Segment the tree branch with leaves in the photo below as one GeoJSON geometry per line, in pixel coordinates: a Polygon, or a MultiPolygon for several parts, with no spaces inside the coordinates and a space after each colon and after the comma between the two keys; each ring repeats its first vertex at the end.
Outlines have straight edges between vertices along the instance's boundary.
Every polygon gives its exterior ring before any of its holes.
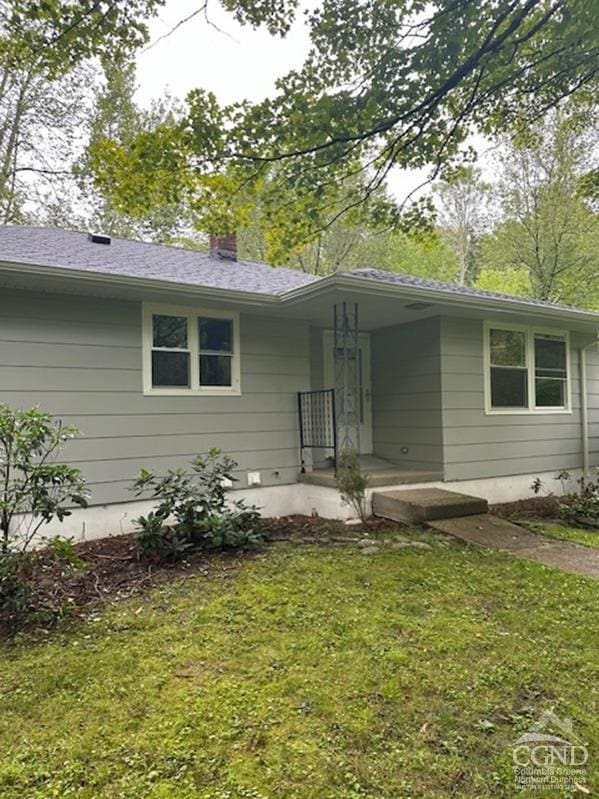
{"type": "MultiPolygon", "coordinates": [[[[162,126],[126,146],[115,140],[96,151],[97,180],[123,209],[151,203],[164,189],[185,197],[200,214],[217,205],[230,225],[242,221],[247,209],[237,202],[241,188],[246,196],[260,187],[273,164],[276,168],[270,188],[270,207],[263,206],[265,223],[275,216],[291,247],[314,240],[343,214],[370,200],[394,168],[429,168],[431,178],[460,158],[467,139],[475,129],[492,135],[540,117],[570,94],[596,84],[599,51],[594,4],[586,0],[482,0],[478,4],[461,0],[377,0],[325,0],[305,16],[312,44],[303,68],[290,72],[278,81],[276,95],[256,104],[244,102],[221,107],[214,96],[200,89],[189,94],[185,120],[167,129],[162,126]],[[356,195],[353,177],[362,173],[360,194],[356,195]]],[[[297,10],[296,2],[227,1],[226,7],[241,20],[283,35],[297,10]]],[[[430,222],[430,207],[426,203],[402,208],[409,223],[430,222]]]]}

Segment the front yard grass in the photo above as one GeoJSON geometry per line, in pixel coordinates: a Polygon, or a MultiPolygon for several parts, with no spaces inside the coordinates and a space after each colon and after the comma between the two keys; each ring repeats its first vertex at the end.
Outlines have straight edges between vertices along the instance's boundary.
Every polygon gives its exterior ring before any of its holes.
{"type": "Polygon", "coordinates": [[[547,708],[572,719],[577,736],[589,744],[589,794],[594,795],[592,773],[599,761],[597,583],[504,554],[438,541],[429,550],[385,547],[368,557],[352,546],[302,547],[278,544],[247,560],[222,560],[209,576],[192,576],[159,586],[144,596],[97,608],[87,619],[48,633],[25,633],[0,647],[0,752],[0,795],[5,799],[315,799],[381,799],[521,796],[514,790],[510,744],[547,708]]]}
{"type": "Polygon", "coordinates": [[[567,522],[544,520],[533,522],[526,520],[519,522],[532,530],[548,537],[560,540],[568,541],[592,548],[599,549],[599,529],[592,530],[572,525],[567,522]]]}

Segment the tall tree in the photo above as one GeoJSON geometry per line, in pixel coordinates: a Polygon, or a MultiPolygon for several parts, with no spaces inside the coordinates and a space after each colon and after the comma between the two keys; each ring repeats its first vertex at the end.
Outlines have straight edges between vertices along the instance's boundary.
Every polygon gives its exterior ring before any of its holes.
{"type": "Polygon", "coordinates": [[[93,69],[86,65],[79,65],[59,78],[50,78],[36,71],[34,67],[14,70],[0,63],[0,223],[23,222],[33,218],[45,218],[39,209],[50,208],[60,200],[63,210],[70,206],[72,198],[72,182],[71,167],[82,148],[81,129],[85,124],[87,106],[95,76],[93,69]]]}
{"type": "Polygon", "coordinates": [[[70,205],[72,184],[71,165],[79,153],[86,101],[92,89],[95,71],[89,60],[96,55],[107,60],[131,52],[147,40],[146,20],[154,13],[163,0],[84,0],[74,3],[69,0],[47,0],[37,3],[26,0],[0,0],[0,222],[25,221],[43,207],[43,221],[63,220],[74,215],[75,211],[70,205]]]}
{"type": "Polygon", "coordinates": [[[481,178],[480,171],[471,166],[457,168],[446,174],[436,187],[439,209],[439,222],[441,233],[455,257],[458,267],[456,280],[460,285],[473,284],[478,272],[481,240],[487,221],[487,211],[486,206],[490,188],[481,178]]]}
{"type": "MultiPolygon", "coordinates": [[[[374,239],[393,228],[397,220],[397,207],[395,202],[382,187],[365,203],[359,203],[352,210],[337,217],[315,237],[304,242],[294,243],[287,240],[288,227],[284,220],[284,207],[275,213],[268,213],[271,200],[270,194],[277,180],[276,168],[271,167],[271,175],[261,183],[261,191],[252,191],[245,200],[249,207],[248,224],[240,230],[240,251],[247,256],[286,265],[314,275],[326,275],[342,269],[350,269],[363,265],[368,259],[368,251],[374,239]]],[[[360,177],[353,177],[353,190],[357,196],[362,189],[360,177]]],[[[329,195],[338,196],[338,187],[328,189],[329,195]]],[[[198,222],[202,225],[202,216],[198,222]]],[[[349,191],[349,187],[342,190],[349,191]]]]}
{"type": "Polygon", "coordinates": [[[119,210],[108,196],[95,186],[90,154],[97,142],[117,136],[121,141],[131,141],[143,131],[165,122],[173,123],[181,113],[178,102],[168,95],[155,99],[149,108],[143,108],[135,101],[136,83],[136,73],[135,64],[128,60],[114,60],[103,64],[103,77],[94,96],[87,123],[87,133],[83,154],[76,163],[73,170],[79,185],[79,210],[86,227],[102,231],[111,235],[167,243],[182,237],[194,238],[189,207],[179,202],[168,202],[156,203],[148,213],[135,218],[119,210]]]}
{"type": "Polygon", "coordinates": [[[588,109],[581,111],[571,109],[554,111],[522,139],[505,142],[501,158],[498,190],[503,217],[496,229],[495,234],[486,244],[486,263],[491,269],[506,266],[522,270],[527,274],[532,295],[540,299],[588,304],[599,302],[599,288],[596,277],[599,272],[599,218],[579,193],[580,177],[592,165],[593,151],[597,157],[595,133],[588,123],[588,109]]]}

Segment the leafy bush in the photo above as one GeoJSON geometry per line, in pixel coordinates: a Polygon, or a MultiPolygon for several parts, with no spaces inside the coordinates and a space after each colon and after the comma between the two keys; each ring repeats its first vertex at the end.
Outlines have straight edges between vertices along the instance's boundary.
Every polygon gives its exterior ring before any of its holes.
{"type": "Polygon", "coordinates": [[[367,507],[366,496],[366,491],[368,484],[368,477],[360,472],[359,456],[356,450],[347,448],[341,452],[337,469],[337,485],[343,502],[350,506],[363,523],[369,518],[370,514],[367,507]]]}
{"type": "Polygon", "coordinates": [[[596,480],[591,480],[581,477],[577,482],[579,486],[579,491],[568,494],[564,503],[560,508],[560,515],[569,522],[580,524],[584,526],[599,527],[599,472],[596,480]]]}
{"type": "MultiPolygon", "coordinates": [[[[55,458],[67,442],[79,434],[74,427],[65,426],[50,415],[35,408],[27,410],[13,410],[8,405],[0,403],[0,621],[11,624],[34,610],[39,611],[35,600],[36,585],[32,575],[37,555],[26,551],[42,527],[55,519],[61,521],[70,514],[69,505],[87,506],[88,494],[84,480],[79,470],[65,464],[56,463],[55,458]]],[[[66,539],[56,538],[54,544],[57,558],[67,557],[66,539]]],[[[75,555],[71,544],[70,555],[75,555]]]]}
{"type": "Polygon", "coordinates": [[[164,519],[154,512],[150,512],[147,517],[142,516],[134,521],[140,527],[135,535],[138,549],[143,556],[155,557],[159,560],[179,560],[194,546],[186,535],[178,530],[175,526],[167,526],[164,519]]]}
{"type": "Polygon", "coordinates": [[[57,536],[49,541],[46,549],[31,551],[12,551],[0,557],[0,631],[15,629],[25,623],[41,623],[45,625],[52,623],[73,611],[73,601],[64,590],[63,581],[70,582],[77,581],[85,570],[89,568],[89,564],[80,557],[70,539],[57,536]]]}
{"type": "MultiPolygon", "coordinates": [[[[559,515],[570,523],[593,527],[599,527],[599,470],[595,479],[589,479],[583,476],[576,481],[578,488],[573,491],[568,489],[567,485],[571,478],[570,474],[566,471],[562,471],[554,478],[561,483],[562,495],[559,507],[559,515]]],[[[536,478],[531,487],[536,495],[542,492],[550,496],[554,496],[553,492],[544,488],[543,480],[536,478]]]]}
{"type": "Polygon", "coordinates": [[[60,561],[64,564],[64,573],[73,574],[82,570],[88,567],[88,563],[78,554],[72,537],[67,537],[58,535],[44,541],[55,560],[60,561]]]}
{"type": "Polygon", "coordinates": [[[34,556],[30,553],[20,552],[7,552],[0,557],[0,615],[7,619],[11,619],[19,617],[26,613],[29,608],[33,592],[33,586],[29,578],[29,574],[34,556]]]}
{"type": "Polygon", "coordinates": [[[191,463],[192,473],[182,470],[171,470],[162,478],[143,468],[133,486],[134,493],[139,496],[149,491],[152,498],[158,500],[157,506],[151,513],[136,520],[139,529],[136,534],[137,543],[141,553],[166,559],[178,560],[191,550],[217,548],[239,548],[256,543],[261,539],[258,531],[259,513],[255,507],[245,505],[241,499],[229,507],[226,502],[226,484],[234,481],[233,470],[237,465],[235,461],[216,448],[211,449],[207,457],[198,456],[191,463]]]}
{"type": "Polygon", "coordinates": [[[50,523],[55,518],[61,521],[70,514],[69,505],[87,506],[88,494],[84,479],[77,468],[54,462],[57,455],[67,442],[79,434],[76,428],[65,426],[47,413],[40,412],[37,408],[26,410],[13,410],[8,405],[0,403],[0,558],[12,551],[26,549],[35,537],[42,525],[50,523]]]}

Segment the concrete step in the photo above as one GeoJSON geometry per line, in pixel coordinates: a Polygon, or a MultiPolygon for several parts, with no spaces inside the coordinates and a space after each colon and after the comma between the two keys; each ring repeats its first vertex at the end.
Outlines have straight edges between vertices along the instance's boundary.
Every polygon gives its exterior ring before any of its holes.
{"type": "Polygon", "coordinates": [[[401,522],[420,524],[428,521],[466,516],[486,513],[488,509],[488,504],[486,500],[477,497],[437,488],[423,488],[419,489],[398,490],[373,493],[373,515],[401,522]]]}

